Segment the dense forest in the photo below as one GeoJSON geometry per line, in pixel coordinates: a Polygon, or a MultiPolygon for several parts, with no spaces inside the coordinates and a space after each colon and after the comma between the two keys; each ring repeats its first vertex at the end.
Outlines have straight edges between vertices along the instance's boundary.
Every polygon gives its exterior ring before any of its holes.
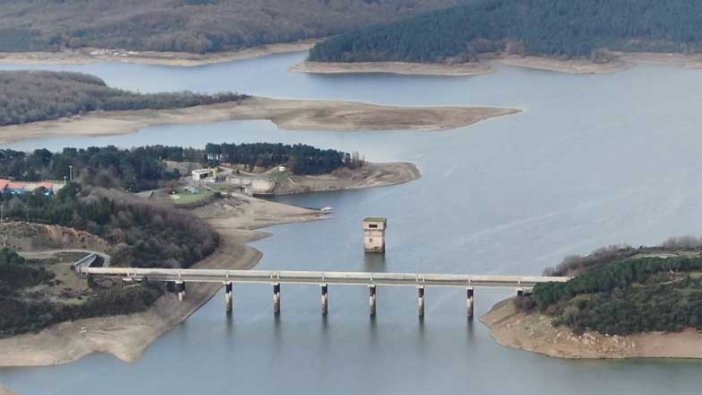
{"type": "Polygon", "coordinates": [[[197,94],[189,92],[141,94],[108,87],[105,82],[96,77],[82,73],[38,71],[0,71],[0,126],[55,119],[95,111],[133,110],[178,108],[209,104],[245,100],[247,96],[234,93],[224,93],[212,95],[197,94]]]}
{"type": "Polygon", "coordinates": [[[14,251],[6,248],[0,248],[0,337],[13,335],[38,330],[59,322],[93,317],[132,313],[142,311],[151,306],[163,292],[158,287],[137,285],[119,289],[96,289],[88,299],[79,304],[65,304],[44,298],[34,301],[22,294],[26,289],[43,284],[53,286],[55,281],[54,274],[41,267],[29,264],[14,251]]]}
{"type": "Polygon", "coordinates": [[[208,157],[217,159],[217,161],[246,165],[252,169],[256,166],[267,168],[279,165],[285,165],[295,174],[303,175],[322,174],[328,173],[345,166],[353,166],[349,155],[332,149],[323,150],[308,145],[300,144],[290,145],[266,143],[244,144],[228,144],[207,144],[205,150],[208,157]]]}
{"type": "Polygon", "coordinates": [[[553,317],[555,325],[566,325],[578,333],[591,330],[606,334],[623,335],[654,331],[679,331],[685,328],[702,329],[702,259],[699,255],[702,245],[699,240],[687,239],[672,239],[663,246],[652,248],[609,248],[601,250],[587,257],[569,259],[548,273],[557,275],[579,273],[576,277],[565,283],[540,284],[535,287],[532,296],[517,299],[519,306],[527,311],[535,308],[553,317]],[[671,251],[695,251],[697,254],[669,257],[660,257],[666,250],[671,251]]]}
{"type": "Polygon", "coordinates": [[[310,53],[309,60],[350,62],[371,61],[447,62],[463,62],[475,60],[477,54],[489,52],[499,52],[570,57],[589,57],[597,61],[605,59],[603,48],[626,51],[691,52],[699,51],[702,45],[702,4],[695,0],[578,0],[486,0],[467,5],[436,11],[393,23],[362,28],[332,38],[315,46],[310,53]]]}
{"type": "Polygon", "coordinates": [[[53,51],[69,48],[87,47],[161,51],[208,52],[236,49],[269,43],[292,42],[301,39],[326,36],[370,23],[382,23],[427,11],[464,3],[469,0],[227,0],[71,0],[52,1],[0,0],[0,51],[53,51]]]}
{"type": "Polygon", "coordinates": [[[0,204],[5,219],[59,225],[87,231],[108,241],[114,248],[112,255],[115,263],[124,266],[147,267],[188,267],[212,253],[218,246],[218,235],[203,222],[195,217],[181,211],[165,208],[122,193],[96,188],[85,188],[76,183],[70,183],[51,198],[40,193],[15,196],[9,193],[0,194],[0,204]]]}

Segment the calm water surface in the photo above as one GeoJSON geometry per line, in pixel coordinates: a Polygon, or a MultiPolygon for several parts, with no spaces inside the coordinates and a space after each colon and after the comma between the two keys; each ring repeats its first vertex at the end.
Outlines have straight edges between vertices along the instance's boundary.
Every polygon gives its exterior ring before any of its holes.
{"type": "MultiPolygon", "coordinates": [[[[26,149],[113,144],[126,147],[146,144],[203,145],[209,142],[298,142],[359,152],[374,161],[403,160],[418,163],[424,178],[410,184],[360,191],[285,197],[277,200],[307,207],[335,206],[334,219],[314,223],[272,227],[273,237],[253,243],[266,254],[258,268],[516,274],[536,274],[569,254],[586,253],[599,246],[622,243],[637,245],[659,242],[672,235],[700,234],[702,211],[702,133],[702,71],[646,66],[611,75],[578,76],[504,68],[491,75],[463,78],[393,76],[309,76],[285,71],[303,55],[279,55],[256,60],[193,68],[111,64],[51,67],[99,74],[110,84],[143,92],[186,89],[202,92],[229,90],[276,97],[361,100],[385,104],[418,105],[491,105],[522,108],[523,113],[444,133],[394,132],[325,133],[280,131],[267,121],[227,122],[203,125],[151,127],[133,135],[82,139],[71,138],[38,140],[13,144],[13,148],[26,149]],[[359,221],[370,214],[389,217],[388,252],[384,260],[363,257],[359,221]]],[[[237,286],[234,320],[226,320],[221,294],[186,322],[155,343],[139,361],[127,365],[108,355],[93,355],[66,366],[0,370],[0,381],[23,394],[360,393],[591,394],[595,392],[621,394],[699,393],[700,363],[677,361],[578,362],[553,359],[496,346],[483,324],[466,322],[463,290],[428,290],[425,323],[417,322],[415,289],[379,289],[377,320],[368,320],[366,289],[337,287],[330,288],[330,315],[325,320],[319,314],[319,290],[315,287],[283,287],[283,316],[273,319],[269,286],[237,286]]],[[[509,291],[477,291],[477,313],[482,314],[509,291]]]]}

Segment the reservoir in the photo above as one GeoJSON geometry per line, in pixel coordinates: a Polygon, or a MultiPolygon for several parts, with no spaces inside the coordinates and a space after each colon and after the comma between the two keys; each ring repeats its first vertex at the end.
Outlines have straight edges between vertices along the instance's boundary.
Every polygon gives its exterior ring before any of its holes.
{"type": "MultiPolygon", "coordinates": [[[[189,68],[118,64],[36,67],[87,72],[103,77],[109,85],[145,92],[175,90],[210,92],[229,90],[270,97],[354,100],[396,105],[480,105],[522,108],[522,113],[446,132],[286,132],[265,121],[240,121],[209,124],[150,127],[131,135],[94,138],[66,138],[18,142],[10,147],[23,150],[112,144],[125,147],[152,144],[203,146],[209,142],[269,142],[302,143],[362,153],[370,161],[414,161],[424,177],[406,185],[356,191],[278,197],[278,201],[308,207],[334,206],[334,216],[329,221],[268,227],[273,236],[251,244],[265,253],[258,269],[420,272],[488,274],[537,274],[570,254],[584,254],[603,246],[626,243],[635,246],[659,243],[671,236],[702,235],[702,71],[663,66],[638,66],[616,74],[573,75],[500,67],[493,74],[471,77],[427,77],[379,75],[311,76],[286,71],[305,56],[293,53],[240,62],[189,68]],[[388,217],[387,250],[385,258],[364,255],[361,222],[367,216],[388,217]]],[[[466,321],[464,290],[427,289],[425,321],[416,319],[416,289],[379,289],[377,319],[369,320],[367,289],[330,287],[329,317],[319,314],[319,288],[287,286],[282,288],[282,316],[273,318],[270,286],[242,285],[234,288],[235,308],[233,319],[227,320],[221,293],[184,323],[154,343],[137,362],[126,364],[111,356],[96,354],[60,367],[0,369],[0,382],[22,394],[201,394],[221,393],[352,394],[356,393],[575,394],[608,393],[624,394],[699,393],[700,362],[673,360],[571,361],[549,358],[496,345],[484,324],[466,321]]],[[[511,292],[477,289],[476,315],[481,315],[511,292]]]]}

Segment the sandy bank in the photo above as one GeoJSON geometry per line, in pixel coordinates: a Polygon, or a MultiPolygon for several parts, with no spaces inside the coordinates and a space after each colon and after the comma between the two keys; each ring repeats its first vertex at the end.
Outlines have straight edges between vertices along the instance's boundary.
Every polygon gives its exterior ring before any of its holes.
{"type": "Polygon", "coordinates": [[[384,73],[410,75],[458,76],[467,76],[491,73],[494,69],[491,64],[484,62],[452,64],[413,63],[405,62],[358,62],[352,63],[330,62],[312,62],[308,61],[292,66],[289,70],[291,71],[318,74],[331,74],[384,73]]]}
{"type": "Polygon", "coordinates": [[[257,58],[274,54],[308,51],[318,40],[306,40],[301,42],[273,44],[249,48],[237,51],[203,54],[179,52],[133,51],[86,48],[56,52],[0,52],[0,64],[40,65],[61,64],[84,64],[112,62],[145,64],[182,67],[190,67],[257,58]]]}
{"type": "Polygon", "coordinates": [[[702,333],[695,330],[688,330],[678,333],[650,333],[628,336],[608,336],[593,332],[587,332],[581,335],[576,335],[567,327],[554,327],[551,323],[551,318],[537,313],[527,315],[518,311],[512,303],[513,299],[508,299],[495,305],[492,310],[482,317],[481,321],[491,328],[491,335],[501,345],[555,357],[573,359],[611,359],[634,358],[702,358],[702,333]]]}
{"type": "Polygon", "coordinates": [[[508,66],[532,69],[536,70],[549,71],[572,74],[595,74],[612,73],[623,70],[629,67],[629,64],[620,60],[615,60],[605,63],[595,63],[587,60],[579,59],[571,59],[567,60],[554,58],[533,56],[502,56],[495,61],[508,66]]]}
{"type": "Polygon", "coordinates": [[[622,70],[630,66],[625,62],[618,59],[607,63],[594,63],[586,60],[578,59],[566,60],[547,57],[487,54],[480,57],[479,61],[471,63],[450,64],[430,63],[388,62],[368,62],[350,63],[328,62],[305,62],[297,64],[290,68],[291,71],[319,74],[372,73],[381,73],[419,75],[454,76],[467,76],[491,73],[495,70],[494,63],[500,63],[509,66],[573,74],[591,74],[610,73],[622,70]]]}
{"type": "Polygon", "coordinates": [[[0,143],[9,143],[22,140],[68,136],[101,136],[133,133],[148,126],[172,124],[196,124],[234,120],[270,120],[282,129],[297,130],[351,131],[364,130],[412,130],[435,131],[451,129],[466,126],[486,119],[520,112],[514,109],[482,107],[402,107],[386,106],[357,102],[277,99],[255,97],[238,103],[226,103],[169,110],[118,111],[89,113],[85,115],[51,121],[34,122],[29,124],[0,127],[0,143]]]}
{"type": "MultiPolygon", "coordinates": [[[[153,341],[183,321],[211,298],[221,288],[215,284],[192,284],[188,286],[185,302],[179,302],[172,293],[164,296],[147,312],[125,316],[94,318],[62,323],[48,328],[37,334],[26,334],[0,340],[0,367],[53,365],[70,362],[94,352],[110,353],[124,361],[135,361],[153,341]]],[[[261,252],[244,244],[249,241],[261,238],[268,234],[252,230],[275,224],[310,221],[321,218],[318,212],[242,196],[221,201],[217,208],[203,208],[196,214],[206,219],[221,234],[221,245],[214,254],[194,266],[198,268],[250,269],[261,259],[261,252]]]]}
{"type": "Polygon", "coordinates": [[[404,162],[395,163],[367,163],[362,167],[354,170],[343,168],[326,175],[310,176],[292,176],[287,179],[277,182],[274,193],[278,195],[317,192],[360,189],[381,186],[397,185],[418,179],[422,175],[415,164],[404,162]]]}

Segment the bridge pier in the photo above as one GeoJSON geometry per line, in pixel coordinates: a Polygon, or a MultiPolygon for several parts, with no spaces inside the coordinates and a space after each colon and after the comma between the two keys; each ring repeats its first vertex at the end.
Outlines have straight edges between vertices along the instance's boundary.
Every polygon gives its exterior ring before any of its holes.
{"type": "Polygon", "coordinates": [[[418,315],[420,319],[424,319],[425,307],[425,290],[424,286],[419,286],[418,288],[417,286],[418,294],[418,315]]]}
{"type": "Polygon", "coordinates": [[[519,297],[524,296],[528,296],[532,294],[532,289],[530,288],[525,288],[519,287],[521,288],[517,288],[517,296],[519,297]]]}
{"type": "Polygon", "coordinates": [[[274,283],[273,286],[273,293],[274,291],[273,300],[273,308],[275,316],[280,314],[281,302],[281,290],[280,283],[274,283]]]}
{"type": "Polygon", "coordinates": [[[180,280],[176,280],[178,281],[175,281],[175,290],[177,293],[179,301],[183,301],[183,300],[185,296],[185,282],[180,280]]]}
{"type": "Polygon", "coordinates": [[[231,282],[225,282],[225,308],[227,315],[232,314],[233,308],[233,283],[231,282]]]}
{"type": "Polygon", "coordinates": [[[472,320],[474,316],[474,288],[470,287],[469,286],[466,290],[467,315],[468,319],[472,320]]]}
{"type": "Polygon", "coordinates": [[[328,313],[328,286],[326,283],[321,285],[321,307],[322,315],[326,316],[328,313]]]}
{"type": "Polygon", "coordinates": [[[370,285],[368,286],[369,290],[369,305],[370,315],[371,317],[375,317],[376,313],[376,286],[374,285],[370,285]]]}

